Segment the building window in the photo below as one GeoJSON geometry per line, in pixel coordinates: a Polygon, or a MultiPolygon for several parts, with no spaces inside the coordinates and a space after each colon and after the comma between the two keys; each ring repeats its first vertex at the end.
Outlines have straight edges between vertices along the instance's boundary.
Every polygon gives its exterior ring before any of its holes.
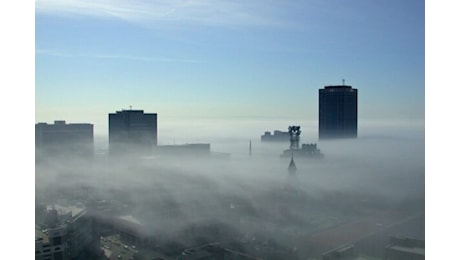
{"type": "Polygon", "coordinates": [[[54,237],[52,240],[52,244],[55,245],[57,245],[62,244],[62,240],[61,237],[54,237]]]}
{"type": "Polygon", "coordinates": [[[63,255],[62,252],[58,252],[53,254],[53,258],[56,260],[62,260],[63,259],[63,255]]]}

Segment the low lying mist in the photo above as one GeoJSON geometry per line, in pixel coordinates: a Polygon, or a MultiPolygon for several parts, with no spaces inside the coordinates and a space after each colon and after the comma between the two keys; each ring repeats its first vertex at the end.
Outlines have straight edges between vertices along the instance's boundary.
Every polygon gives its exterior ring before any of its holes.
{"type": "MultiPolygon", "coordinates": [[[[208,131],[206,135],[190,134],[189,142],[205,142],[211,144],[211,155],[179,156],[156,154],[145,156],[111,157],[105,152],[107,145],[96,142],[94,159],[67,157],[40,157],[36,163],[36,205],[57,203],[61,201],[78,201],[87,205],[102,203],[110,204],[111,216],[129,216],[142,226],[143,231],[160,243],[165,241],[177,243],[180,249],[211,242],[227,243],[252,253],[256,251],[237,246],[240,241],[268,241],[288,250],[296,250],[299,256],[310,256],[312,235],[340,224],[372,218],[381,218],[377,224],[385,225],[384,215],[389,212],[398,212],[398,218],[404,219],[424,212],[424,127],[391,127],[369,126],[361,130],[356,139],[318,141],[311,132],[302,133],[300,143],[316,143],[325,157],[321,159],[293,157],[298,171],[293,177],[288,174],[289,158],[281,158],[280,154],[289,147],[289,142],[273,143],[260,142],[260,136],[264,131],[287,130],[287,125],[283,127],[246,129],[245,134],[224,134],[226,129],[220,128],[216,138],[208,131]],[[214,156],[214,154],[228,154],[228,156],[214,156]],[[251,152],[248,146],[251,140],[251,152]],[[258,134],[245,135],[249,132],[258,134]]],[[[186,143],[187,136],[164,136],[177,144],[186,143]]],[[[421,227],[411,234],[425,237],[421,227]]]]}

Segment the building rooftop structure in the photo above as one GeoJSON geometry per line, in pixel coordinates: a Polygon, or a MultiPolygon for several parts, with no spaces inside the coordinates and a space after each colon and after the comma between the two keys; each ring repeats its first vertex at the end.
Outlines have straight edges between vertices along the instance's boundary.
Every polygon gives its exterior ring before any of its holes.
{"type": "Polygon", "coordinates": [[[53,208],[57,211],[58,215],[62,218],[71,218],[75,220],[76,219],[86,213],[86,209],[83,205],[79,204],[71,205],[66,205],[66,206],[58,204],[53,204],[55,205],[49,206],[50,209],[53,208]]]}
{"type": "Polygon", "coordinates": [[[279,156],[287,158],[295,156],[299,157],[310,158],[323,158],[324,156],[319,149],[318,149],[316,144],[302,144],[301,148],[299,148],[300,135],[301,133],[300,126],[289,126],[289,131],[288,132],[290,135],[290,145],[289,149],[283,151],[283,153],[279,156]]]}
{"type": "Polygon", "coordinates": [[[49,243],[49,238],[47,233],[45,232],[48,230],[44,229],[40,229],[39,227],[36,227],[35,230],[35,240],[37,241],[41,241],[43,243],[49,243]]]}

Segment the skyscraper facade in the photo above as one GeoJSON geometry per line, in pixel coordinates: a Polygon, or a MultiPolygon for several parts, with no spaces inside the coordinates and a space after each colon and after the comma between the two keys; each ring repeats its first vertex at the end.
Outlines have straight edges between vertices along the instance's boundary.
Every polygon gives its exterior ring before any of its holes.
{"type": "Polygon", "coordinates": [[[324,89],[319,89],[319,139],[342,138],[357,138],[357,117],[358,107],[357,103],[358,99],[358,90],[346,85],[337,85],[333,86],[325,86],[324,89]]]}
{"type": "Polygon", "coordinates": [[[109,153],[112,154],[140,153],[151,152],[153,147],[157,145],[157,113],[146,113],[142,110],[122,110],[115,113],[109,113],[109,153]]]}

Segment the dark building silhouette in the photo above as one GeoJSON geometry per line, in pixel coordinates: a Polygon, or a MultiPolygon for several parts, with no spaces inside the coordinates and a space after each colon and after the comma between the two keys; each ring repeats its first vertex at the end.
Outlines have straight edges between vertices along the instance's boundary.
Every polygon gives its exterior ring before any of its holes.
{"type": "Polygon", "coordinates": [[[157,113],[146,113],[142,110],[122,110],[115,113],[109,113],[109,153],[112,154],[143,153],[147,153],[151,152],[153,147],[157,145],[157,113]]]}
{"type": "Polygon", "coordinates": [[[39,153],[54,155],[79,155],[92,157],[94,148],[93,125],[88,123],[76,123],[66,124],[66,121],[58,120],[53,124],[49,124],[41,122],[35,125],[35,142],[36,148],[39,153]]]}
{"type": "Polygon", "coordinates": [[[288,129],[288,133],[290,137],[290,145],[289,149],[283,151],[283,153],[279,156],[284,157],[291,157],[295,155],[298,156],[306,158],[322,158],[325,156],[321,153],[320,149],[318,149],[316,144],[302,144],[302,148],[299,148],[300,135],[301,133],[300,126],[289,126],[288,129]]]}
{"type": "Polygon", "coordinates": [[[265,132],[264,135],[261,135],[261,141],[264,142],[273,142],[271,141],[278,142],[286,142],[290,140],[290,133],[277,130],[275,130],[273,134],[273,135],[268,131],[265,132]]]}
{"type": "Polygon", "coordinates": [[[358,96],[358,90],[346,85],[338,85],[334,86],[327,86],[323,89],[319,89],[319,139],[338,138],[357,138],[357,114],[358,108],[357,104],[358,96]]]}

